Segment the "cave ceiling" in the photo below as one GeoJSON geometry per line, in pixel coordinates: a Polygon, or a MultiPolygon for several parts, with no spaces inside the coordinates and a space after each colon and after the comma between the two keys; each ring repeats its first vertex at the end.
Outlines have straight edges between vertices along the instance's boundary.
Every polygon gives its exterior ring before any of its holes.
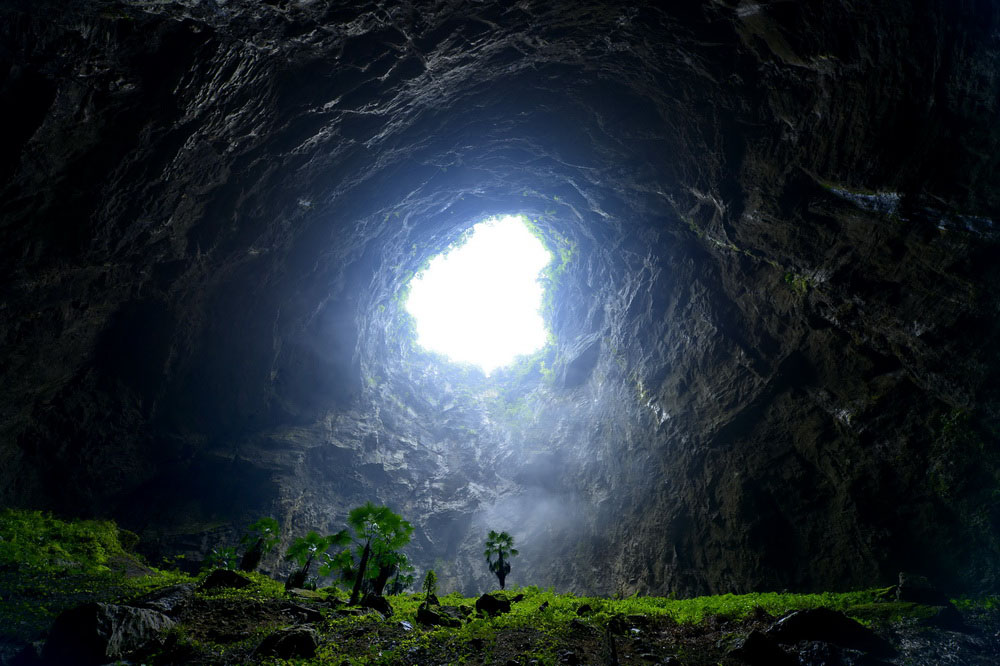
{"type": "Polygon", "coordinates": [[[200,555],[260,515],[275,515],[290,534],[340,528],[350,508],[369,500],[390,505],[417,525],[410,556],[421,569],[434,565],[444,586],[471,592],[489,583],[480,543],[488,529],[511,530],[521,550],[510,580],[587,593],[694,593],[854,587],[893,581],[900,570],[917,571],[956,589],[997,589],[1000,584],[1000,407],[997,382],[1000,183],[1000,6],[984,1],[591,3],[587,2],[134,1],[5,3],[0,10],[0,97],[5,113],[0,174],[0,503],[111,518],[140,533],[148,553],[200,555]],[[546,312],[553,342],[541,355],[488,379],[416,348],[401,300],[412,274],[479,220],[501,214],[525,214],[563,262],[550,276],[546,312]]]}

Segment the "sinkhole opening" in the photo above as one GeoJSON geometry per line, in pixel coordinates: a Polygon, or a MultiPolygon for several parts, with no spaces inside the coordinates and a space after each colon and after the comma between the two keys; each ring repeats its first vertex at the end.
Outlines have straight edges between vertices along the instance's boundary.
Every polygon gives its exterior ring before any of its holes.
{"type": "Polygon", "coordinates": [[[544,288],[540,280],[543,270],[554,258],[543,243],[530,229],[526,217],[509,215],[489,219],[475,225],[445,252],[431,259],[425,269],[417,273],[411,281],[405,307],[415,321],[418,344],[425,349],[442,355],[455,362],[479,366],[488,377],[496,369],[511,364],[516,357],[533,353],[546,345],[548,335],[541,311],[544,288]]]}

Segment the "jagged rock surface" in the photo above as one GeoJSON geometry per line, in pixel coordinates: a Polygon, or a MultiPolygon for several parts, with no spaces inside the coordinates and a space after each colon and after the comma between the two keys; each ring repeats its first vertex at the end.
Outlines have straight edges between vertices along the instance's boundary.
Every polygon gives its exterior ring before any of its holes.
{"type": "Polygon", "coordinates": [[[127,657],[138,651],[153,649],[159,645],[164,631],[174,625],[174,621],[165,615],[154,610],[135,608],[129,606],[101,603],[88,603],[62,613],[55,621],[42,653],[45,664],[74,663],[86,666],[101,664],[127,657]]]}
{"type": "Polygon", "coordinates": [[[479,551],[486,529],[510,529],[520,544],[510,580],[588,592],[690,593],[889,584],[901,569],[927,575],[950,589],[998,589],[1000,550],[997,257],[1000,68],[997,7],[985,2],[677,3],[669,9],[596,3],[461,3],[185,2],[8,3],[0,12],[6,147],[0,154],[0,502],[117,517],[160,553],[203,553],[261,514],[276,515],[290,534],[340,527],[349,508],[371,499],[391,505],[418,526],[411,555],[421,568],[437,565],[443,589],[482,590],[492,582],[479,551]],[[398,297],[412,271],[484,215],[522,211],[571,259],[553,288],[551,372],[512,372],[493,382],[441,364],[412,346],[398,297]]]}

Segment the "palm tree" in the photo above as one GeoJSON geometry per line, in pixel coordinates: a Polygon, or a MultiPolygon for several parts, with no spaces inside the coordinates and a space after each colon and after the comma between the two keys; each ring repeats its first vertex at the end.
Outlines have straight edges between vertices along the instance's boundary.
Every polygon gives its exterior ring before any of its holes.
{"type": "Polygon", "coordinates": [[[361,547],[360,561],[358,566],[350,600],[350,604],[357,604],[361,594],[362,583],[369,574],[369,565],[373,562],[376,568],[373,576],[376,580],[377,590],[380,594],[388,578],[395,570],[398,564],[397,551],[409,542],[413,527],[399,515],[384,506],[375,506],[370,501],[366,504],[351,511],[348,517],[348,523],[355,531],[356,536],[355,543],[361,547]]]}
{"type": "Polygon", "coordinates": [[[389,584],[389,594],[394,595],[400,594],[412,585],[415,579],[414,576],[415,567],[409,561],[408,557],[402,553],[398,553],[399,557],[393,579],[389,584]]]}
{"type": "Polygon", "coordinates": [[[247,532],[241,539],[241,544],[247,547],[238,567],[242,570],[250,572],[256,571],[262,558],[274,549],[280,541],[280,528],[278,523],[274,518],[266,517],[260,519],[248,527],[247,532]]]}
{"type": "Polygon", "coordinates": [[[298,563],[300,568],[291,574],[286,582],[286,589],[301,587],[306,583],[311,565],[317,558],[321,558],[328,549],[335,546],[344,546],[350,542],[350,538],[345,529],[336,534],[323,537],[314,531],[310,531],[305,537],[300,537],[295,540],[286,553],[286,558],[291,559],[298,563]]]}
{"type": "Polygon", "coordinates": [[[505,589],[505,579],[511,569],[509,559],[519,553],[514,547],[513,537],[505,531],[498,533],[492,530],[488,533],[484,555],[491,571],[497,576],[501,589],[505,589]]]}

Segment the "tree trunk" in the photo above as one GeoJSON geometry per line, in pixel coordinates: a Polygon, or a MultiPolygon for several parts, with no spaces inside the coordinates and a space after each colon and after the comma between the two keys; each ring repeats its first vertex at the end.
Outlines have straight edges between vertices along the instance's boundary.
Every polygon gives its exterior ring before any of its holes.
{"type": "Polygon", "coordinates": [[[263,555],[263,546],[264,542],[263,538],[258,538],[254,545],[244,553],[239,566],[240,570],[248,572],[256,571],[259,565],[263,555]]]}
{"type": "Polygon", "coordinates": [[[309,569],[314,558],[314,554],[310,554],[303,568],[303,580],[307,579],[309,569]]]}
{"type": "Polygon", "coordinates": [[[498,561],[497,574],[500,585],[501,590],[505,590],[505,582],[506,572],[504,569],[504,564],[503,553],[501,550],[498,555],[498,561]]]}
{"type": "Polygon", "coordinates": [[[309,569],[313,560],[313,555],[310,555],[303,568],[292,573],[286,581],[285,588],[287,590],[295,588],[300,588],[305,586],[309,569]]]}
{"type": "Polygon", "coordinates": [[[374,594],[381,596],[388,581],[392,574],[396,571],[397,567],[393,565],[380,570],[373,584],[373,590],[374,594]]]}
{"type": "Polygon", "coordinates": [[[360,598],[361,588],[366,572],[371,550],[370,541],[367,542],[363,551],[356,578],[349,603],[356,606],[360,598]]]}
{"type": "Polygon", "coordinates": [[[291,573],[285,583],[285,589],[288,590],[304,587],[304,580],[301,576],[302,570],[296,570],[291,573]]]}

